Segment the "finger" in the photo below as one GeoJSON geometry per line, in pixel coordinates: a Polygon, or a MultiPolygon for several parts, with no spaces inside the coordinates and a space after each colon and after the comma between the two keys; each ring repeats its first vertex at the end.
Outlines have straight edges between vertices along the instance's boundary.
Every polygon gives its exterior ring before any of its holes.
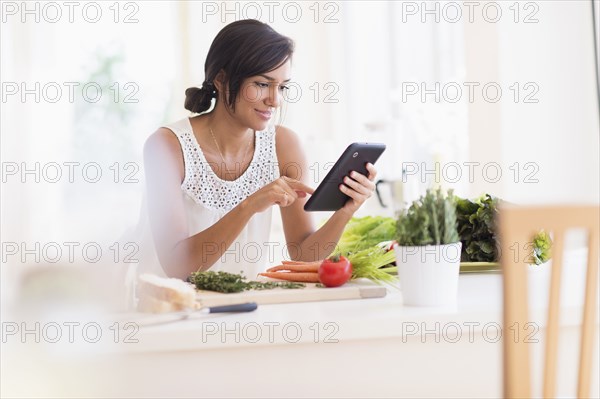
{"type": "MultiPolygon", "coordinates": [[[[343,180],[345,185],[358,192],[364,195],[368,195],[370,191],[369,190],[369,189],[362,184],[358,182],[347,176],[343,180]]],[[[369,181],[363,176],[362,176],[364,180],[365,180],[369,181]]]]}
{"type": "Polygon", "coordinates": [[[280,205],[281,207],[285,207],[289,206],[290,202],[291,199],[289,194],[285,191],[281,194],[282,200],[280,205]]]}
{"type": "Polygon", "coordinates": [[[360,203],[363,203],[368,197],[369,196],[360,193],[350,188],[344,184],[340,184],[340,190],[345,194],[354,200],[360,203]]]}
{"type": "Polygon", "coordinates": [[[365,190],[354,187],[356,190],[364,194],[368,194],[369,198],[373,192],[374,190],[375,192],[375,183],[371,180],[367,179],[365,176],[355,172],[350,172],[351,180],[353,180],[359,183],[364,189],[365,190]]]}
{"type": "Polygon", "coordinates": [[[309,194],[313,194],[314,193],[314,189],[303,183],[299,181],[291,179],[286,180],[286,181],[289,186],[296,191],[301,191],[309,194]]]}
{"type": "Polygon", "coordinates": [[[370,191],[372,191],[376,188],[374,182],[363,175],[358,173],[354,171],[350,172],[350,177],[364,186],[370,191]]]}
{"type": "Polygon", "coordinates": [[[369,173],[368,179],[372,181],[373,180],[374,180],[377,175],[377,172],[373,164],[371,163],[367,163],[366,166],[367,170],[369,173]]]}
{"type": "Polygon", "coordinates": [[[288,206],[290,201],[289,194],[284,189],[280,192],[273,193],[275,198],[274,203],[278,204],[280,207],[284,207],[288,206]]]}
{"type": "Polygon", "coordinates": [[[287,197],[289,201],[289,206],[292,203],[302,195],[300,194],[301,192],[303,196],[307,196],[305,192],[292,189],[289,185],[285,184],[282,184],[281,187],[287,194],[287,197]]]}
{"type": "Polygon", "coordinates": [[[295,200],[299,197],[299,196],[298,192],[290,187],[289,182],[295,180],[285,177],[287,176],[283,176],[281,177],[275,181],[276,185],[275,186],[278,191],[284,192],[288,193],[286,194],[295,200]]]}

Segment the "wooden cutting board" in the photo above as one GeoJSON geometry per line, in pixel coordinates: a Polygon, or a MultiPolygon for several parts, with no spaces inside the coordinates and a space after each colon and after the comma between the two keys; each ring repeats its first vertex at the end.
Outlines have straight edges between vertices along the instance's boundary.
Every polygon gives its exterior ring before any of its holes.
{"type": "Polygon", "coordinates": [[[387,291],[385,286],[356,283],[346,283],[344,286],[332,288],[316,287],[316,284],[307,284],[306,288],[292,289],[285,289],[279,288],[267,290],[253,290],[236,293],[220,293],[209,291],[198,291],[197,296],[197,300],[204,306],[216,306],[236,304],[248,302],[255,302],[258,304],[273,304],[336,300],[378,298],[385,296],[387,291]]]}

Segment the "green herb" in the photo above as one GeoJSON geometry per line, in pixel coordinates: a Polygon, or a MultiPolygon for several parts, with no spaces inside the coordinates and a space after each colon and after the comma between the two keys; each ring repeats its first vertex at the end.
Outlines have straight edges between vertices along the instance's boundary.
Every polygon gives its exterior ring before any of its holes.
{"type": "Polygon", "coordinates": [[[290,289],[303,288],[307,285],[303,283],[293,282],[266,282],[250,281],[247,282],[248,286],[248,290],[252,289],[257,290],[264,290],[278,288],[290,289]]]}
{"type": "Polygon", "coordinates": [[[463,199],[455,196],[457,218],[458,222],[458,231],[462,244],[461,262],[497,262],[499,255],[499,244],[496,232],[496,222],[498,215],[498,199],[486,193],[485,195],[472,201],[468,199],[463,199]]]}
{"type": "Polygon", "coordinates": [[[261,290],[279,288],[289,289],[298,288],[304,288],[306,285],[302,283],[288,282],[268,282],[246,281],[244,276],[240,274],[236,274],[219,271],[206,271],[204,272],[194,272],[189,276],[189,281],[195,285],[197,289],[213,291],[225,293],[232,293],[241,292],[247,290],[261,290]]]}
{"type": "Polygon", "coordinates": [[[375,246],[381,242],[393,240],[396,234],[395,220],[391,217],[373,216],[368,216],[360,218],[354,217],[347,223],[335,250],[334,254],[344,255],[345,256],[350,253],[354,253],[375,246]]]}
{"type": "Polygon", "coordinates": [[[377,245],[349,255],[347,256],[352,265],[352,275],[351,279],[362,278],[367,278],[377,283],[383,282],[394,283],[398,280],[391,273],[396,271],[396,268],[390,267],[386,267],[392,264],[396,260],[394,250],[388,251],[377,245]]]}
{"type": "Polygon", "coordinates": [[[460,241],[457,229],[456,207],[454,201],[454,197],[451,189],[446,196],[440,188],[434,191],[428,189],[425,195],[418,200],[413,202],[409,208],[399,212],[396,224],[397,231],[396,236],[396,240],[400,246],[405,246],[442,245],[453,243],[460,241]]]}

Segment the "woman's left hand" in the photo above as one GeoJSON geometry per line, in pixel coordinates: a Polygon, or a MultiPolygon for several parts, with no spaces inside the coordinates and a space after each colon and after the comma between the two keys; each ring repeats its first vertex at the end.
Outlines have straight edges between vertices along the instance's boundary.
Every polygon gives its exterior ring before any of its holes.
{"type": "Polygon", "coordinates": [[[349,213],[351,217],[369,197],[371,197],[375,189],[375,184],[374,182],[377,172],[372,163],[367,163],[366,168],[369,173],[368,177],[361,174],[355,171],[351,172],[350,176],[346,176],[344,179],[344,183],[340,185],[340,191],[349,196],[350,198],[340,210],[344,212],[349,213]]]}

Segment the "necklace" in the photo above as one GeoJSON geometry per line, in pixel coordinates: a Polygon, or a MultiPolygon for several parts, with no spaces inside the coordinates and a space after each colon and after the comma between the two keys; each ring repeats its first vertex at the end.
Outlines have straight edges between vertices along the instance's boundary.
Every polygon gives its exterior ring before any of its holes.
{"type": "MultiPolygon", "coordinates": [[[[232,175],[227,165],[227,163],[221,151],[215,136],[211,127],[209,127],[209,130],[214,141],[220,156],[225,166],[226,171],[228,175],[232,175]]],[[[245,162],[252,139],[250,141],[249,139],[241,164],[243,165],[245,162]]]]}

